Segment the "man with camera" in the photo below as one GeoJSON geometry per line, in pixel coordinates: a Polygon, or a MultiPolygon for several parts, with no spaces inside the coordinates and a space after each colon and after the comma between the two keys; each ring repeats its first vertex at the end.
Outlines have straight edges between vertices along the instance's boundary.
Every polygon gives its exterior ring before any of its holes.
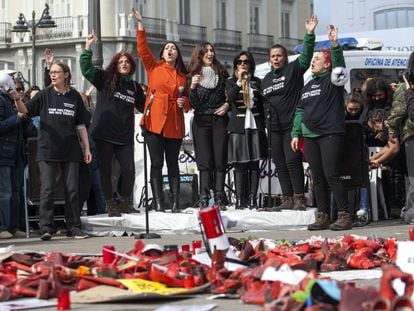
{"type": "Polygon", "coordinates": [[[378,167],[387,162],[397,155],[400,149],[400,146],[404,143],[406,158],[408,181],[408,187],[406,190],[406,201],[405,208],[403,212],[403,218],[406,223],[414,223],[414,162],[410,159],[414,159],[414,69],[414,52],[409,56],[407,69],[403,74],[404,83],[399,83],[398,87],[394,94],[391,112],[385,123],[389,130],[389,140],[387,146],[380,152],[370,158],[370,165],[374,167],[378,167]]]}

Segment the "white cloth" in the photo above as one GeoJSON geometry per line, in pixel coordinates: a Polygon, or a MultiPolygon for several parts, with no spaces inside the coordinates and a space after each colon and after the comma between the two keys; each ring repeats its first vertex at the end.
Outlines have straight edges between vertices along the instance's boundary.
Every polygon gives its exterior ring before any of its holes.
{"type": "Polygon", "coordinates": [[[251,111],[252,106],[253,108],[254,102],[254,96],[252,88],[250,87],[250,83],[248,83],[249,101],[249,102],[246,108],[245,124],[244,128],[246,129],[250,128],[251,129],[257,129],[255,119],[251,111]]]}
{"type": "Polygon", "coordinates": [[[202,67],[201,75],[201,79],[199,83],[199,84],[205,88],[209,89],[213,89],[217,86],[219,77],[218,76],[214,69],[209,66],[206,66],[202,67]]]}

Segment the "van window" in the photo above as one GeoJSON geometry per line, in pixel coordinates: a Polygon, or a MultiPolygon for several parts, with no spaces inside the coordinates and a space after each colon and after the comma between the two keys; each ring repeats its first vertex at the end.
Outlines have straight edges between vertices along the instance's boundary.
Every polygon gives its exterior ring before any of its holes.
{"type": "Polygon", "coordinates": [[[385,69],[375,68],[364,69],[360,68],[354,68],[350,70],[350,76],[351,90],[353,89],[360,88],[362,83],[368,78],[380,78],[385,80],[390,83],[394,81],[398,80],[398,78],[401,74],[403,70],[402,69],[390,68],[385,69]]]}

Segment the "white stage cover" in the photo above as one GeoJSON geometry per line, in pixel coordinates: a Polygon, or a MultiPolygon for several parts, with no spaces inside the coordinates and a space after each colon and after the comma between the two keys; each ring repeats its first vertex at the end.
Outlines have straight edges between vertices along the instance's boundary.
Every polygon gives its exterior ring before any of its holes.
{"type": "MultiPolygon", "coordinates": [[[[230,206],[228,210],[221,213],[227,232],[257,231],[264,230],[305,230],[307,225],[314,221],[315,208],[309,208],[305,211],[284,210],[280,212],[258,212],[255,210],[236,210],[230,206]]],[[[129,235],[142,233],[146,231],[145,212],[133,214],[124,214],[120,217],[109,217],[105,214],[101,215],[81,217],[82,227],[87,233],[97,236],[121,236],[125,234],[129,235]]],[[[149,231],[165,235],[168,234],[192,234],[200,232],[198,217],[198,209],[193,208],[189,208],[179,213],[166,213],[151,211],[149,213],[149,231]]]]}

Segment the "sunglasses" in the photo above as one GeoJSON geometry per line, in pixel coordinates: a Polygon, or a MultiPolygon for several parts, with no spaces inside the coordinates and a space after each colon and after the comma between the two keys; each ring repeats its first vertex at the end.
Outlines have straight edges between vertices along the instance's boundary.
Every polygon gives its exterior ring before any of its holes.
{"type": "Polygon", "coordinates": [[[248,60],[238,60],[237,63],[237,65],[243,65],[241,64],[250,65],[250,61],[248,60]]]}
{"type": "Polygon", "coordinates": [[[24,92],[24,88],[19,88],[21,87],[15,89],[17,90],[15,91],[20,92],[24,92]]]}

